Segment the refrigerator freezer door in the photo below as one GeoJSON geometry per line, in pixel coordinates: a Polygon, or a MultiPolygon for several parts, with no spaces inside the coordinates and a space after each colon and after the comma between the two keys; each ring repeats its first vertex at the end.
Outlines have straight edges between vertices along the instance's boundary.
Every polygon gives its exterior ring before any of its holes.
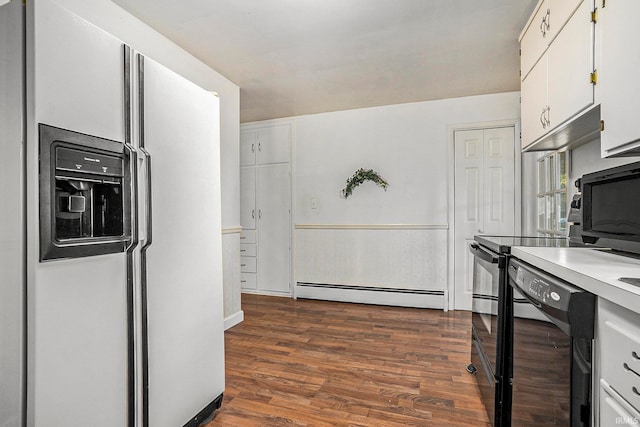
{"type": "Polygon", "coordinates": [[[141,116],[144,122],[144,135],[141,144],[150,155],[151,179],[151,244],[143,255],[143,292],[146,296],[148,359],[148,426],[167,427],[183,426],[224,392],[224,359],[220,187],[219,128],[219,98],[145,57],[143,63],[143,81],[139,83],[144,92],[141,116]]]}
{"type": "Polygon", "coordinates": [[[94,427],[126,426],[128,410],[132,405],[128,400],[128,374],[126,261],[125,254],[120,253],[50,262],[39,262],[38,122],[116,141],[124,141],[122,42],[49,0],[27,2],[27,71],[27,249],[28,315],[27,372],[27,424],[33,427],[87,425],[94,427]]]}

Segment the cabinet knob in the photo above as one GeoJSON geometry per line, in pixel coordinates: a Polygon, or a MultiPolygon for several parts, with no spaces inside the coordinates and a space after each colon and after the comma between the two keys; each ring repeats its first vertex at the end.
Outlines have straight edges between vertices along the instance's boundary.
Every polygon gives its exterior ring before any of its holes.
{"type": "Polygon", "coordinates": [[[251,212],[252,219],[255,219],[255,210],[254,208],[251,212]]]}
{"type": "Polygon", "coordinates": [[[253,144],[252,143],[251,148],[252,153],[255,153],[255,144],[253,144]]]}

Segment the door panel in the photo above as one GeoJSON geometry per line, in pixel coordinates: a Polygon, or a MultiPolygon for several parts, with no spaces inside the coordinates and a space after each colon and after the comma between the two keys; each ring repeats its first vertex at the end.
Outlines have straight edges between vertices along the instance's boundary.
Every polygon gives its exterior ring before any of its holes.
{"type": "Polygon", "coordinates": [[[257,216],[259,233],[258,238],[258,277],[257,290],[286,293],[290,293],[290,228],[289,224],[290,212],[290,180],[288,163],[257,167],[257,203],[258,211],[257,216]]]}
{"type": "Polygon", "coordinates": [[[224,358],[222,292],[219,131],[219,103],[216,97],[149,59],[145,59],[144,70],[145,118],[145,144],[151,155],[153,242],[147,252],[147,275],[149,402],[149,425],[155,427],[172,427],[183,425],[224,391],[224,358]]]}
{"type": "Polygon", "coordinates": [[[514,143],[515,135],[513,127],[484,130],[484,198],[482,202],[485,210],[483,217],[484,224],[481,228],[484,234],[501,235],[513,235],[515,224],[515,178],[514,143]]]}

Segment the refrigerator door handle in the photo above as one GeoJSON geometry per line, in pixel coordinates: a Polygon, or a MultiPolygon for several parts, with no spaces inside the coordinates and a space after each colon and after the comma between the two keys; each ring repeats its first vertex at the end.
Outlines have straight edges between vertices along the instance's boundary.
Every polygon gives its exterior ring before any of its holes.
{"type": "Polygon", "coordinates": [[[127,398],[128,402],[127,417],[127,426],[134,426],[136,422],[136,416],[137,408],[136,404],[137,386],[135,375],[136,368],[135,351],[136,322],[135,317],[135,270],[134,251],[139,244],[139,207],[138,200],[139,194],[138,171],[138,154],[132,143],[133,137],[132,62],[132,51],[129,45],[123,44],[124,71],[124,87],[125,135],[124,148],[128,154],[130,181],[129,185],[130,207],[130,240],[126,251],[127,273],[127,368],[127,398]]]}

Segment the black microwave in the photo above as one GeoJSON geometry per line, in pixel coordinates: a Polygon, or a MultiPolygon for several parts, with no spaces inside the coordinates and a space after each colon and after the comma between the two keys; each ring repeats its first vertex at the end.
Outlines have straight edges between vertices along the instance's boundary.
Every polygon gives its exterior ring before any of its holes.
{"type": "Polygon", "coordinates": [[[636,253],[640,253],[640,161],[625,165],[584,175],[581,180],[582,204],[582,240],[587,243],[636,253]]]}

